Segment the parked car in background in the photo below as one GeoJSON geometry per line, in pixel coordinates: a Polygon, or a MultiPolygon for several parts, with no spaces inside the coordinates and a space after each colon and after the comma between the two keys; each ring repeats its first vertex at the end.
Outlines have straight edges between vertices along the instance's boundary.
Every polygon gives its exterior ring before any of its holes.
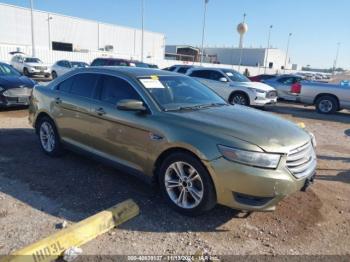
{"type": "Polygon", "coordinates": [[[173,65],[173,66],[162,69],[163,70],[168,71],[175,72],[183,74],[186,74],[189,69],[197,67],[193,65],[173,65]]]}
{"type": "Polygon", "coordinates": [[[59,60],[52,65],[51,70],[51,75],[53,79],[57,78],[57,77],[62,75],[66,73],[75,68],[79,68],[86,67],[90,66],[88,64],[84,62],[74,61],[63,60],[59,60]]]}
{"type": "Polygon", "coordinates": [[[247,77],[253,82],[264,82],[262,81],[266,80],[276,77],[276,75],[273,75],[263,74],[261,75],[254,76],[250,77],[247,77]]]}
{"type": "Polygon", "coordinates": [[[37,76],[45,76],[46,78],[50,77],[51,72],[50,70],[50,66],[46,64],[43,63],[39,58],[31,57],[20,55],[14,55],[11,60],[11,65],[26,76],[32,76],[36,75],[37,76]]]}
{"type": "Polygon", "coordinates": [[[43,152],[50,156],[61,155],[63,147],[85,152],[125,169],[130,173],[142,175],[157,183],[169,206],[186,215],[197,215],[210,210],[218,203],[241,210],[272,211],[283,198],[298,190],[305,190],[313,179],[316,167],[315,141],[313,136],[295,124],[268,113],[238,105],[230,105],[204,85],[190,77],[160,70],[125,67],[91,67],[72,71],[45,86],[36,85],[34,89],[29,110],[29,120],[36,130],[43,152]]]}
{"type": "Polygon", "coordinates": [[[146,63],[134,60],[121,59],[115,58],[96,58],[91,64],[91,66],[129,66],[133,67],[152,68],[158,68],[157,65],[151,64],[146,63]]]}
{"type": "Polygon", "coordinates": [[[306,105],[315,105],[317,112],[323,114],[330,114],[334,113],[343,109],[350,109],[350,85],[335,84],[323,83],[311,81],[301,81],[301,89],[296,101],[302,103],[306,105]]]}
{"type": "Polygon", "coordinates": [[[277,102],[277,93],[274,88],[262,83],[252,82],[246,77],[238,72],[231,69],[215,68],[192,68],[186,74],[195,78],[210,88],[222,97],[228,102],[232,104],[238,104],[248,106],[264,106],[274,104],[277,102]]]}
{"type": "Polygon", "coordinates": [[[302,86],[301,82],[303,79],[303,77],[298,75],[280,75],[264,80],[261,81],[275,88],[278,94],[278,98],[290,101],[296,101],[299,94],[302,86]]]}
{"type": "Polygon", "coordinates": [[[0,62],[0,107],[6,107],[24,105],[29,105],[29,98],[31,94],[33,86],[37,83],[36,82],[23,75],[11,66],[5,63],[0,62]]]}

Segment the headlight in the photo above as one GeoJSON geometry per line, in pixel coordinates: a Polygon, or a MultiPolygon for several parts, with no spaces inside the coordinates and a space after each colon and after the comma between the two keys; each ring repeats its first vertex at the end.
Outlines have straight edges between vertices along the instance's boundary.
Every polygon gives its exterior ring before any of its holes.
{"type": "Polygon", "coordinates": [[[309,132],[309,134],[310,134],[313,147],[316,148],[317,144],[315,135],[313,133],[309,132]]]}
{"type": "Polygon", "coordinates": [[[220,145],[217,146],[219,150],[226,159],[232,161],[252,166],[275,169],[278,165],[281,157],[281,155],[277,154],[262,153],[260,152],[248,151],[234,148],[220,145]]]}
{"type": "Polygon", "coordinates": [[[259,93],[267,93],[263,90],[262,90],[254,88],[247,88],[254,92],[259,93]]]}

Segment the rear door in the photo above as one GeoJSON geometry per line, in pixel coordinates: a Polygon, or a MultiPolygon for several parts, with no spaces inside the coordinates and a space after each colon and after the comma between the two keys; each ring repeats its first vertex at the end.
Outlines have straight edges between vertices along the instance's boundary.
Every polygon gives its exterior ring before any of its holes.
{"type": "Polygon", "coordinates": [[[75,75],[62,82],[57,86],[55,99],[53,103],[53,111],[60,136],[66,142],[82,148],[91,147],[91,135],[92,137],[91,123],[94,119],[91,114],[91,106],[94,101],[94,97],[96,96],[96,87],[99,76],[98,74],[90,73],[82,73],[75,75]]]}
{"type": "Polygon", "coordinates": [[[92,138],[93,145],[100,155],[113,161],[138,171],[143,172],[143,163],[147,162],[149,145],[151,141],[150,136],[150,130],[148,129],[150,114],[142,114],[138,112],[118,110],[116,106],[118,102],[123,99],[134,99],[143,101],[141,97],[133,86],[128,80],[120,77],[108,75],[102,75],[99,81],[98,88],[98,101],[94,102],[92,110],[93,114],[93,120],[91,120],[91,129],[93,133],[92,138]]]}

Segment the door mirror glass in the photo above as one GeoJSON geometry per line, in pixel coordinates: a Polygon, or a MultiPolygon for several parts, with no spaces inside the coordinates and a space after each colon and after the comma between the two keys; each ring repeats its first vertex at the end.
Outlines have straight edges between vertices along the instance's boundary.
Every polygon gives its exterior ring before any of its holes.
{"type": "Polygon", "coordinates": [[[222,77],[218,79],[220,80],[218,81],[223,82],[228,82],[227,78],[223,77],[222,77]]]}
{"type": "Polygon", "coordinates": [[[127,111],[145,111],[147,110],[142,101],[138,100],[130,99],[122,99],[124,100],[120,100],[117,104],[117,109],[127,111]]]}

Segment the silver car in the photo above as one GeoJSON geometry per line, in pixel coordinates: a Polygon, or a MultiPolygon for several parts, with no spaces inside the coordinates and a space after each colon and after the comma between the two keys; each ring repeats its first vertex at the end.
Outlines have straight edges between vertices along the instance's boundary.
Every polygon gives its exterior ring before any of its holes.
{"type": "Polygon", "coordinates": [[[192,68],[185,74],[197,79],[199,81],[207,86],[231,104],[238,104],[248,106],[264,106],[274,104],[277,102],[277,91],[272,87],[263,83],[253,82],[243,75],[235,70],[222,68],[192,68]]]}

